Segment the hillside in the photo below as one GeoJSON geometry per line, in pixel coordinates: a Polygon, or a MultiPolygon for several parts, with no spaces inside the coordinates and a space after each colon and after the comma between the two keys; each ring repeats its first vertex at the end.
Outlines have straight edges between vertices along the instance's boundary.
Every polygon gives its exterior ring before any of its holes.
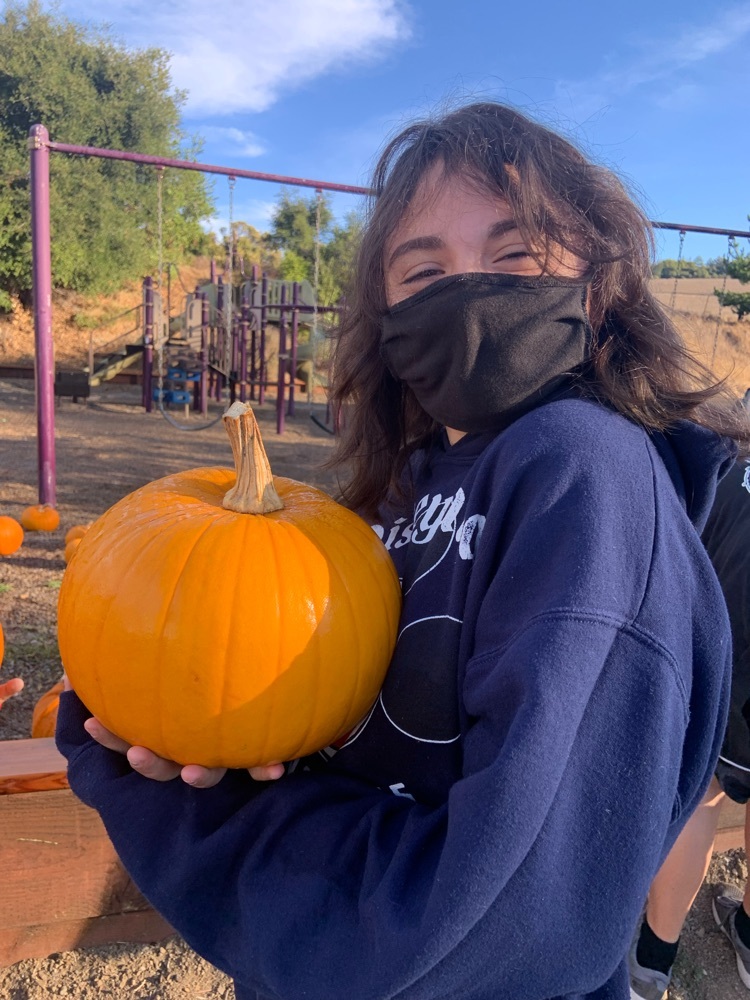
{"type": "MultiPolygon", "coordinates": [[[[86,364],[90,343],[94,350],[102,347],[135,327],[140,321],[140,307],[142,300],[142,286],[136,282],[111,295],[105,295],[94,298],[71,292],[54,292],[53,297],[53,333],[57,366],[79,368],[86,364]]],[[[33,313],[18,305],[11,316],[0,318],[0,366],[33,364],[34,350],[33,313]]],[[[194,290],[197,283],[207,281],[210,273],[210,260],[200,258],[189,264],[180,265],[178,273],[172,269],[170,286],[171,314],[175,315],[184,309],[186,294],[194,290]]],[[[163,296],[166,305],[168,290],[165,274],[163,296]]],[[[134,333],[133,342],[139,338],[134,333]]]]}

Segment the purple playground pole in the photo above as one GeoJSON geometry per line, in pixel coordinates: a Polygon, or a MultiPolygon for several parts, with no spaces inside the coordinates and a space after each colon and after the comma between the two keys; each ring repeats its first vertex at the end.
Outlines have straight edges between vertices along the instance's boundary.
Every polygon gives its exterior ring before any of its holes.
{"type": "Polygon", "coordinates": [[[210,283],[216,283],[216,262],[213,257],[210,262],[210,283]]]}
{"type": "MultiPolygon", "coordinates": [[[[249,372],[250,390],[250,400],[255,401],[256,397],[256,382],[258,378],[257,365],[258,335],[257,323],[254,323],[250,332],[250,368],[249,372]]],[[[260,270],[258,264],[252,265],[251,279],[252,283],[252,303],[248,301],[248,309],[251,305],[256,305],[257,301],[257,287],[260,281],[260,270]]]]}
{"type": "Polygon", "coordinates": [[[30,130],[28,144],[30,155],[33,302],[35,333],[35,377],[37,420],[38,494],[40,503],[56,505],[55,429],[54,422],[54,353],[52,337],[50,207],[48,130],[43,126],[35,124],[30,130]]]}
{"type": "Polygon", "coordinates": [[[266,359],[265,355],[266,337],[266,321],[268,290],[268,282],[267,277],[264,272],[262,279],[261,288],[261,315],[259,339],[259,359],[257,371],[258,371],[259,385],[258,401],[261,406],[265,402],[266,359]]]}
{"type": "Polygon", "coordinates": [[[201,305],[201,339],[200,362],[201,367],[200,382],[200,407],[201,413],[205,416],[208,411],[208,358],[209,320],[209,304],[207,294],[201,291],[200,295],[201,305]]]}
{"type": "Polygon", "coordinates": [[[280,308],[278,354],[277,398],[276,402],[277,414],[277,434],[283,434],[285,429],[285,415],[284,411],[285,397],[285,380],[288,357],[286,353],[286,328],[287,324],[286,315],[286,284],[282,284],[280,292],[280,308]]]}
{"type": "MultiPolygon", "coordinates": [[[[213,325],[215,330],[215,361],[221,362],[225,357],[225,351],[227,340],[230,334],[226,327],[225,302],[225,295],[232,295],[232,286],[226,287],[222,275],[217,278],[217,297],[216,314],[213,325]]],[[[221,402],[224,377],[217,371],[213,371],[214,396],[217,402],[221,402]]]]}
{"type": "Polygon", "coordinates": [[[295,413],[295,397],[294,399],[297,362],[298,329],[299,313],[298,308],[300,287],[298,282],[294,282],[293,288],[292,301],[293,305],[291,331],[291,340],[290,363],[289,367],[290,375],[289,400],[287,413],[289,417],[294,417],[295,413]]]}
{"type": "Polygon", "coordinates": [[[143,371],[143,404],[147,413],[152,413],[152,377],[154,333],[154,308],[153,279],[148,276],[143,279],[144,299],[144,332],[143,371]]]}
{"type": "Polygon", "coordinates": [[[239,362],[240,400],[246,403],[247,365],[247,338],[249,322],[249,305],[247,297],[247,293],[243,291],[241,311],[241,318],[239,330],[239,362]]]}

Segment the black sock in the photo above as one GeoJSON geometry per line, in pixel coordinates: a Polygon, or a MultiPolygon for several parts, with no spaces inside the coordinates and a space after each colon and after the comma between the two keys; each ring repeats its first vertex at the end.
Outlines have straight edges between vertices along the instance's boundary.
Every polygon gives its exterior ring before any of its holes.
{"type": "Polygon", "coordinates": [[[644,915],[636,950],[636,957],[638,964],[645,968],[656,970],[665,974],[669,974],[675,959],[679,945],[679,937],[677,942],[671,943],[662,940],[653,932],[644,915]]]}
{"type": "Polygon", "coordinates": [[[750,916],[746,913],[743,905],[740,905],[735,914],[734,922],[737,934],[740,940],[746,947],[750,948],[750,916]]]}

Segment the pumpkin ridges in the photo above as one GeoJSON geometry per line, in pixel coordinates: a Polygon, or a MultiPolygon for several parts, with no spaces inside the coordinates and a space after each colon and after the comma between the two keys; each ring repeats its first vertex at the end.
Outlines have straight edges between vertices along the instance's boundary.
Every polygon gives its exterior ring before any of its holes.
{"type": "MultiPolygon", "coordinates": [[[[372,572],[359,572],[356,562],[339,556],[354,551],[340,539],[348,535],[371,540],[368,556],[381,566],[377,584],[389,590],[392,605],[399,602],[397,579],[385,550],[366,524],[319,492],[292,481],[275,480],[286,509],[263,515],[238,515],[221,509],[220,482],[231,486],[232,476],[225,470],[208,469],[200,473],[179,474],[137,491],[97,522],[92,541],[84,541],[63,580],[63,587],[91,588],[91,599],[60,602],[63,618],[74,604],[75,617],[60,624],[64,659],[105,667],[112,675],[107,710],[122,711],[123,737],[166,753],[143,735],[166,730],[170,756],[182,762],[247,766],[293,755],[306,731],[313,733],[304,752],[314,752],[344,731],[338,711],[355,716],[346,720],[346,729],[355,725],[370,706],[352,703],[360,686],[358,670],[373,672],[364,692],[376,691],[386,664],[392,618],[372,592],[372,572]],[[232,759],[214,759],[218,740],[237,749],[232,759]],[[332,723],[323,712],[323,697],[330,698],[335,711],[332,723]],[[353,595],[358,598],[359,621],[348,621],[353,595]],[[361,640],[360,625],[372,634],[372,650],[361,640]],[[134,557],[133,531],[143,534],[134,557]],[[268,735],[268,717],[279,731],[268,735]]],[[[73,685],[81,688],[70,668],[73,685]]]]}
{"type": "MultiPolygon", "coordinates": [[[[170,598],[166,605],[161,621],[158,626],[159,643],[153,646],[155,663],[153,673],[159,678],[154,704],[161,703],[161,696],[164,680],[164,675],[159,669],[160,660],[164,657],[160,655],[165,634],[165,625],[168,620],[171,609],[177,596],[178,587],[170,587],[170,598]]],[[[176,580],[181,580],[189,563],[201,541],[213,526],[213,520],[199,526],[200,530],[192,540],[176,580]]],[[[166,745],[165,717],[157,711],[156,715],[162,740],[166,745]]],[[[215,627],[214,621],[211,628],[215,627]]],[[[172,693],[170,692],[170,702],[172,693]]]]}
{"type": "MultiPolygon", "coordinates": [[[[265,529],[262,534],[270,537],[276,535],[280,530],[284,535],[289,534],[293,536],[304,535],[306,544],[310,546],[310,553],[316,552],[319,559],[330,562],[331,556],[319,551],[321,547],[335,553],[341,549],[341,534],[333,523],[328,525],[324,534],[324,544],[314,539],[307,527],[307,521],[303,520],[302,524],[296,522],[292,525],[281,520],[277,520],[277,515],[271,515],[263,520],[265,529]]],[[[135,564],[140,562],[148,556],[148,550],[152,543],[152,539],[146,538],[143,545],[131,563],[135,569],[135,564]]],[[[356,521],[357,531],[364,538],[365,534],[369,539],[371,530],[364,522],[356,521]]],[[[221,536],[229,526],[221,525],[213,518],[210,523],[216,528],[221,536]]],[[[170,527],[174,532],[180,527],[185,527],[185,521],[175,522],[170,516],[166,519],[172,521],[170,527]]],[[[102,643],[100,657],[104,656],[108,641],[107,636],[103,635],[101,641],[102,643]]],[[[118,547],[122,542],[118,535],[113,541],[113,548],[118,547]]],[[[122,527],[124,538],[129,539],[127,524],[122,527]]],[[[179,567],[171,569],[170,577],[179,573],[179,567]]],[[[389,567],[392,567],[383,549],[383,557],[389,567]]],[[[232,545],[230,529],[228,533],[228,544],[232,545]]],[[[128,582],[121,578],[119,582],[121,587],[128,582]]],[[[171,589],[172,585],[169,581],[165,581],[165,585],[171,589]]],[[[162,537],[163,532],[158,529],[157,534],[162,537]]],[[[343,590],[343,585],[339,580],[339,588],[343,590]]],[[[167,654],[162,654],[159,658],[163,660],[167,654]]],[[[245,527],[242,534],[246,534],[248,529],[245,527]]],[[[161,522],[165,524],[165,519],[162,515],[161,522]]],[[[390,568],[391,573],[395,576],[395,572],[390,568]]],[[[359,720],[353,719],[352,725],[359,720]]],[[[132,545],[132,541],[128,541],[127,544],[132,545]]],[[[186,544],[183,537],[182,545],[186,544]]],[[[356,515],[349,515],[352,519],[356,515]]],[[[315,699],[310,703],[315,704],[315,699]]],[[[193,535],[193,541],[195,541],[195,535],[193,535]]],[[[179,559],[181,565],[183,560],[179,559]]]]}
{"type": "MultiPolygon", "coordinates": [[[[105,726],[113,731],[116,735],[120,735],[110,722],[109,693],[104,693],[99,672],[93,671],[98,691],[99,707],[97,715],[105,726]]],[[[113,601],[109,601],[106,612],[101,618],[95,619],[97,625],[96,638],[92,638],[92,647],[98,655],[100,649],[105,656],[107,651],[102,646],[102,637],[107,627],[107,619],[116,607],[113,601]]],[[[118,579],[118,589],[124,588],[128,575],[134,572],[139,558],[148,547],[159,541],[161,531],[147,537],[140,550],[132,559],[124,577],[118,579]]],[[[123,531],[119,540],[115,531],[109,536],[110,542],[107,553],[110,559],[116,551],[118,543],[124,548],[132,550],[133,541],[130,532],[123,531]]],[[[62,605],[70,587],[61,587],[58,609],[58,618],[67,618],[67,612],[62,605]]],[[[83,569],[79,561],[77,566],[70,564],[66,572],[66,577],[78,570],[78,575],[82,575],[83,569]]],[[[71,680],[86,704],[85,688],[78,688],[78,679],[74,676],[71,680]]],[[[79,547],[79,557],[89,550],[90,543],[83,550],[84,539],[79,547]]],[[[116,508],[111,508],[109,513],[102,516],[101,522],[116,508]]],[[[98,571],[102,572],[102,567],[98,566],[98,571]]]]}

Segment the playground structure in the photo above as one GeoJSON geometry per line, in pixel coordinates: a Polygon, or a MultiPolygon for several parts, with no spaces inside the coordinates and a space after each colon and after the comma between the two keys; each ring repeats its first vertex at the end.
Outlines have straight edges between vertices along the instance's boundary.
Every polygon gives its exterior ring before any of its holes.
{"type": "MultiPolygon", "coordinates": [[[[54,414],[55,379],[52,331],[52,293],[49,158],[51,152],[97,158],[121,160],[150,166],[162,171],[169,168],[224,175],[228,178],[232,193],[237,177],[315,189],[319,193],[326,190],[362,195],[370,194],[368,188],[219,166],[125,151],[52,142],[45,126],[38,124],[31,127],[29,134],[31,197],[32,271],[35,342],[35,379],[37,406],[37,442],[39,503],[54,505],[56,501],[54,414]]],[[[263,286],[261,281],[260,302],[248,302],[249,309],[279,309],[279,370],[277,388],[286,389],[289,369],[294,383],[295,317],[305,305],[299,301],[289,301],[284,284],[280,287],[278,303],[263,302],[263,286]],[[290,353],[287,352],[286,334],[289,318],[291,322],[290,353]]],[[[201,407],[207,404],[210,378],[214,389],[228,381],[239,386],[240,393],[249,391],[254,380],[250,377],[230,378],[231,372],[222,371],[210,362],[210,312],[201,314],[201,328],[205,339],[198,382],[202,384],[201,407]]],[[[231,360],[232,343],[236,344],[237,374],[248,374],[242,363],[242,318],[239,323],[238,338],[234,338],[233,292],[226,297],[227,313],[223,339],[212,346],[223,363],[231,360]]],[[[152,373],[153,351],[161,346],[154,341],[154,301],[144,295],[144,383],[152,373]]],[[[264,399],[267,379],[263,378],[264,352],[259,327],[257,360],[253,369],[254,352],[250,352],[249,374],[261,375],[255,381],[264,399]]],[[[175,397],[174,392],[190,393],[188,389],[166,389],[161,383],[156,401],[163,408],[165,391],[172,391],[172,401],[185,400],[185,395],[175,397]]],[[[318,303],[312,305],[313,326],[311,341],[314,351],[317,331],[318,303]]],[[[284,393],[278,392],[277,404],[280,422],[283,428],[284,393]]],[[[152,384],[144,395],[147,408],[153,400],[152,384]]],[[[289,393],[293,411],[293,392],[289,393]]],[[[319,248],[316,243],[316,268],[319,248]]]]}
{"type": "MultiPolygon", "coordinates": [[[[56,504],[54,417],[54,356],[52,336],[52,299],[49,152],[88,157],[121,160],[150,166],[159,170],[159,201],[161,207],[161,181],[165,167],[227,176],[232,197],[237,177],[316,189],[319,199],[323,189],[368,196],[369,188],[244,170],[131,152],[52,142],[44,125],[31,126],[28,143],[30,154],[33,307],[34,311],[39,503],[56,504]]],[[[167,376],[170,387],[166,388],[160,360],[156,401],[163,413],[166,402],[189,404],[190,394],[187,383],[198,382],[196,401],[204,414],[211,388],[218,393],[228,381],[231,393],[239,385],[240,399],[247,399],[247,391],[257,384],[260,402],[264,401],[266,384],[263,321],[267,316],[269,287],[266,282],[264,303],[262,283],[259,303],[253,297],[257,288],[257,275],[249,299],[240,299],[240,319],[235,336],[234,284],[228,297],[224,332],[212,341],[209,300],[201,300],[201,346],[198,352],[199,370],[188,373],[187,367],[175,366],[167,376]],[[258,332],[258,356],[251,347],[248,371],[247,334],[253,327],[249,318],[259,307],[262,313],[256,325],[258,332]]],[[[290,302],[287,289],[282,283],[277,303],[272,304],[280,313],[277,389],[277,429],[283,430],[285,390],[289,385],[289,415],[294,413],[294,385],[299,345],[296,336],[301,304],[293,288],[290,302]],[[291,335],[289,353],[286,340],[288,315],[291,310],[291,335]]],[[[152,379],[153,352],[169,344],[170,332],[167,328],[166,339],[155,339],[153,284],[144,288],[144,404],[148,410],[154,398],[152,379]]],[[[728,236],[730,251],[736,238],[750,238],[750,232],[653,221],[652,227],[680,232],[680,261],[687,231],[728,236]]],[[[315,295],[311,338],[313,375],[318,306],[315,295]]],[[[319,245],[316,241],[316,287],[319,245]]],[[[230,206],[230,239],[232,234],[230,206]]]]}
{"type": "Polygon", "coordinates": [[[212,262],[211,277],[186,295],[183,310],[172,316],[151,276],[143,280],[142,303],[114,319],[133,314],[133,327],[95,350],[90,339],[87,363],[79,369],[58,370],[55,379],[55,395],[87,398],[91,389],[129,369],[138,371],[144,410],[151,413],[155,403],[165,418],[180,430],[199,430],[211,424],[178,423],[169,415],[169,408],[176,404],[207,417],[209,398],[221,403],[227,391],[230,404],[236,398],[264,403],[268,387],[275,388],[277,433],[284,433],[286,415],[295,416],[295,391],[303,388],[310,402],[321,381],[318,372],[323,338],[318,334],[318,314],[338,314],[338,307],[317,308],[311,283],[270,279],[253,268],[252,277],[238,285],[226,284],[212,262]],[[269,345],[276,338],[273,366],[269,362],[269,345]]]}

